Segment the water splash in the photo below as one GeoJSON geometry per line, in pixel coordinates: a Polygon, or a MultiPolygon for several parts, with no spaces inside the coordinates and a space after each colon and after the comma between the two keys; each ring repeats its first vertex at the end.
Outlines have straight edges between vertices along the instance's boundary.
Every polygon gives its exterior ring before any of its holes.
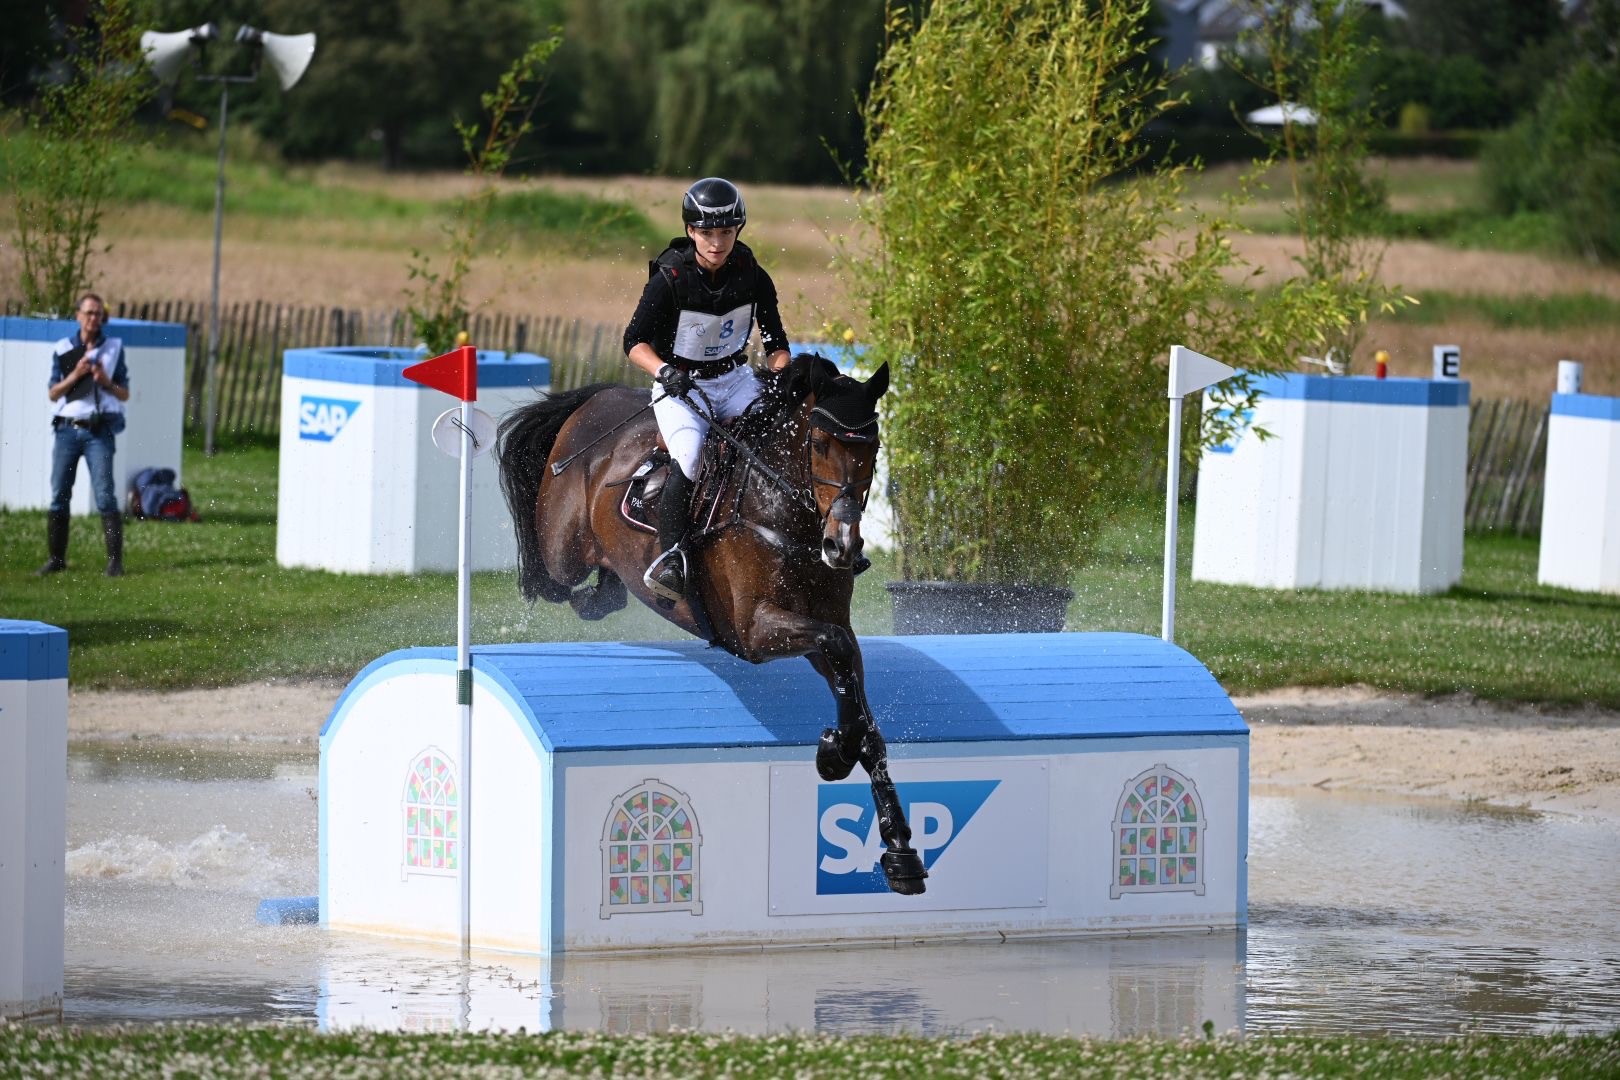
{"type": "Polygon", "coordinates": [[[117,834],[67,851],[66,870],[68,878],[128,881],[192,888],[225,888],[250,892],[273,884],[275,878],[269,849],[221,825],[216,825],[203,834],[187,841],[167,845],[144,835],[117,834]]]}

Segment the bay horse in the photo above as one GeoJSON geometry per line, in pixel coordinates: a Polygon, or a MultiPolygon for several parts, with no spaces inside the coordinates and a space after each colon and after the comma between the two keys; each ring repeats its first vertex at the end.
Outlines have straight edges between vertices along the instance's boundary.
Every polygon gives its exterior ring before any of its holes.
{"type": "MultiPolygon", "coordinates": [[[[868,773],[884,851],[880,860],[890,890],[907,896],[923,893],[926,874],[888,768],[886,745],[866,698],[861,651],[849,619],[855,564],[862,544],[859,528],[879,448],[877,402],[889,385],[887,364],[865,382],[840,374],[830,360],[801,353],[776,378],[775,388],[730,428],[713,424],[692,502],[694,520],[685,542],[688,553],[687,597],[676,604],[657,599],[643,584],[643,572],[658,555],[656,521],[636,523],[629,507],[659,505],[647,476],[674,465],[656,454],[659,437],[647,390],[601,383],[548,396],[511,412],[500,424],[497,449],[501,482],[518,538],[519,587],[526,600],[568,601],[582,618],[596,619],[625,606],[627,590],[670,622],[752,663],[803,655],[825,679],[837,705],[837,727],[823,730],[816,750],[817,773],[829,783],[847,778],[857,761],[868,773]]],[[[705,414],[700,382],[688,401],[705,414]]]]}

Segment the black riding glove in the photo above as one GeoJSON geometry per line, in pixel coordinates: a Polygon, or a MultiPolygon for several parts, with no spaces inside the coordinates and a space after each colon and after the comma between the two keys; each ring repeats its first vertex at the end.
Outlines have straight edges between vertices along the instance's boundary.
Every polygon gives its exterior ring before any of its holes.
{"type": "Polygon", "coordinates": [[[693,376],[688,372],[665,363],[658,371],[655,377],[667,396],[675,398],[685,398],[694,388],[693,376]]]}

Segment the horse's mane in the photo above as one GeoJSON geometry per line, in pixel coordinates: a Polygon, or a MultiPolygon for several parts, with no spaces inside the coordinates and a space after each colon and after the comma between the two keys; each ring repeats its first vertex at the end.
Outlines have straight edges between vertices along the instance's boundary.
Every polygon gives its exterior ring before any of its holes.
{"type": "Polygon", "coordinates": [[[777,435],[789,425],[809,397],[814,394],[820,407],[837,409],[843,401],[854,411],[871,415],[872,409],[859,394],[863,384],[840,372],[833,362],[816,353],[799,353],[780,371],[771,376],[772,385],[756,404],[735,423],[734,432],[751,446],[762,448],[771,444],[777,435]]]}

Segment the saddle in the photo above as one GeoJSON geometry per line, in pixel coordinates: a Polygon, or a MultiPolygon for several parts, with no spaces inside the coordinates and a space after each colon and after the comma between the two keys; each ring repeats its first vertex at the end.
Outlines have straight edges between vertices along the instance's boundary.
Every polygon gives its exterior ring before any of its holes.
{"type": "MultiPolygon", "coordinates": [[[[620,504],[620,516],[632,528],[654,534],[658,533],[658,516],[662,492],[673,460],[665,448],[659,445],[641,462],[625,483],[625,492],[620,504]]],[[[722,441],[711,437],[706,440],[704,453],[689,505],[692,528],[688,535],[688,544],[699,539],[713,520],[720,492],[737,456],[734,450],[722,441]]]]}
{"type": "MultiPolygon", "coordinates": [[[[689,507],[692,529],[688,536],[688,543],[700,540],[715,523],[721,496],[740,457],[733,445],[711,433],[706,436],[698,474],[689,507]]],[[[620,516],[631,528],[657,534],[660,498],[672,460],[660,434],[657,444],[623,483],[625,492],[620,504],[620,516]]],[[[740,416],[724,422],[728,430],[747,437],[748,428],[759,426],[768,407],[763,398],[754,403],[740,416]]]]}

